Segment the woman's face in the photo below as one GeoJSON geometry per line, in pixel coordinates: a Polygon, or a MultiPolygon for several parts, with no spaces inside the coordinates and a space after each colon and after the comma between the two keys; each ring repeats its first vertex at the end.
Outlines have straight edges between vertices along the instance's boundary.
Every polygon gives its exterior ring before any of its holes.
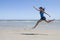
{"type": "Polygon", "coordinates": [[[40,9],[40,11],[45,11],[42,9],[40,9]]]}

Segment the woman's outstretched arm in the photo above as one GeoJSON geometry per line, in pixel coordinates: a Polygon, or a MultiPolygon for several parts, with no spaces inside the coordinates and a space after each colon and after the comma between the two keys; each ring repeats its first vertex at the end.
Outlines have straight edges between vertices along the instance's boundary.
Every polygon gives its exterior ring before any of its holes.
{"type": "Polygon", "coordinates": [[[47,14],[50,18],[51,16],[45,12],[43,13],[47,14]]]}
{"type": "Polygon", "coordinates": [[[39,9],[34,6],[32,7],[34,8],[38,11],[41,11],[39,9]]]}

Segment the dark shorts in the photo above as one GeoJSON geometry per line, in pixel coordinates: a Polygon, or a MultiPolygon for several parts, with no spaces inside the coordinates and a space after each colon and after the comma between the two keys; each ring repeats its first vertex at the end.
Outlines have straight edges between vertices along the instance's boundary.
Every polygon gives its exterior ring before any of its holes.
{"type": "Polygon", "coordinates": [[[46,20],[46,18],[44,17],[42,17],[41,20],[46,20]]]}

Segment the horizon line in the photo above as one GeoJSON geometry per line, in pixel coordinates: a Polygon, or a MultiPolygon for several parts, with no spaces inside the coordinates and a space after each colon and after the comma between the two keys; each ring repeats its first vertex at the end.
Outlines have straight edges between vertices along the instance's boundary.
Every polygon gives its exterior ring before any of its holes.
{"type": "MultiPolygon", "coordinates": [[[[0,21],[35,21],[40,19],[0,19],[0,21]]],[[[60,21],[60,19],[55,19],[58,21],[60,21]]]]}

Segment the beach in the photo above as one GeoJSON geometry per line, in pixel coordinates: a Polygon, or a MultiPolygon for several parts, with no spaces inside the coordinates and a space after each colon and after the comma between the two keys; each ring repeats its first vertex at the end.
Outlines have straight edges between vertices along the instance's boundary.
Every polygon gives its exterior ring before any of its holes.
{"type": "Polygon", "coordinates": [[[0,40],[60,40],[60,30],[0,30],[0,40]]]}
{"type": "Polygon", "coordinates": [[[19,21],[21,22],[17,21],[13,21],[15,22],[9,21],[3,21],[5,22],[0,22],[0,40],[60,40],[60,29],[59,31],[60,27],[59,28],[60,21],[56,22],[48,23],[50,24],[41,23],[41,25],[37,25],[39,26],[35,29],[29,29],[37,22],[35,21],[33,22],[29,21],[25,22],[19,21]],[[44,25],[43,26],[43,24],[44,24],[44,25]],[[55,24],[56,24],[56,25],[55,26],[55,24]]]}

